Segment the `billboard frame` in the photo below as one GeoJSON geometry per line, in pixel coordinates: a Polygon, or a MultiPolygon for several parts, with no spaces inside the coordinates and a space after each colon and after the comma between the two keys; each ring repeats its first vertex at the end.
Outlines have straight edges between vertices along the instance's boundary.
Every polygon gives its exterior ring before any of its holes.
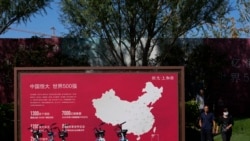
{"type": "Polygon", "coordinates": [[[106,72],[112,73],[112,72],[116,73],[137,72],[135,73],[146,72],[173,72],[178,74],[178,103],[179,107],[178,107],[179,134],[178,132],[179,137],[179,141],[185,141],[185,103],[184,92],[185,94],[184,85],[184,66],[172,66],[152,67],[148,67],[144,66],[146,67],[15,67],[14,70],[14,124],[14,141],[20,141],[20,133],[21,135],[20,126],[21,122],[20,115],[20,108],[21,110],[20,103],[20,96],[21,98],[20,91],[21,86],[20,83],[20,75],[24,73],[97,73],[95,72],[102,73],[108,73],[106,72]]]}

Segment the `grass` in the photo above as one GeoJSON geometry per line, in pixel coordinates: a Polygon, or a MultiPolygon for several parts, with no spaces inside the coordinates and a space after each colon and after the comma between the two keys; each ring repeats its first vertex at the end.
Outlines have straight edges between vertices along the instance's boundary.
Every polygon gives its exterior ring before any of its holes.
{"type": "MultiPolygon", "coordinates": [[[[238,119],[234,119],[233,132],[231,139],[231,141],[250,141],[250,118],[236,118],[238,119]]],[[[194,128],[186,128],[186,141],[200,141],[200,131],[194,128]]],[[[222,141],[221,135],[219,134],[214,137],[214,141],[222,141]]]]}
{"type": "MultiPolygon", "coordinates": [[[[236,119],[234,120],[233,133],[231,139],[231,141],[249,141],[250,139],[250,118],[244,118],[242,119],[236,119]]],[[[221,136],[220,134],[214,137],[214,141],[221,141],[222,139],[221,140],[221,136]]]]}

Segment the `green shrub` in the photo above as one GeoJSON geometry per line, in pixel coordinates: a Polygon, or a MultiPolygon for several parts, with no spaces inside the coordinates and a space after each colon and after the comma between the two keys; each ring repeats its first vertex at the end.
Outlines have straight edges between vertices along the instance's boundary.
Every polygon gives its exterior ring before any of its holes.
{"type": "Polygon", "coordinates": [[[1,140],[6,141],[13,141],[14,139],[14,106],[11,102],[10,104],[0,104],[0,134],[1,140]]]}
{"type": "Polygon", "coordinates": [[[200,113],[199,112],[198,106],[195,100],[191,100],[186,102],[185,103],[185,114],[186,126],[194,126],[198,124],[198,118],[200,113]]]}

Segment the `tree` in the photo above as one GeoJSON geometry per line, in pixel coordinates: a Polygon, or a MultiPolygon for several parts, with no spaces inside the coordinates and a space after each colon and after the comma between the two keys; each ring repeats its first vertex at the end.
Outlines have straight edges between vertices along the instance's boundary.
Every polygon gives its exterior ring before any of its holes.
{"type": "MultiPolygon", "coordinates": [[[[102,39],[106,43],[105,54],[101,51],[101,56],[106,56],[107,60],[115,62],[113,65],[120,65],[124,66],[128,65],[132,66],[141,65],[145,66],[149,65],[150,56],[151,56],[157,45],[158,39],[165,38],[171,39],[171,45],[173,45],[177,39],[193,28],[205,23],[212,23],[216,19],[225,15],[227,11],[228,0],[201,0],[203,1],[192,0],[116,0],[62,0],[62,10],[63,12],[61,16],[62,22],[69,28],[71,37],[82,37],[96,39],[102,39]],[[127,61],[129,55],[129,61],[127,61]]],[[[166,55],[158,53],[156,56],[161,59],[154,60],[156,64],[160,64],[166,59],[166,55]]],[[[173,46],[171,46],[166,50],[171,50],[173,46]]]]}
{"type": "Polygon", "coordinates": [[[249,27],[250,29],[250,23],[249,25],[250,19],[250,12],[249,8],[250,4],[249,0],[234,0],[236,1],[231,1],[229,6],[228,7],[228,14],[224,15],[223,17],[219,17],[212,23],[208,23],[201,25],[187,33],[187,37],[212,38],[229,38],[248,37],[250,33],[249,27]]]}
{"type": "Polygon", "coordinates": [[[45,12],[46,14],[45,7],[49,5],[49,3],[53,0],[1,0],[0,3],[0,35],[6,31],[12,24],[16,22],[18,23],[23,22],[27,22],[31,16],[39,13],[42,14],[42,12],[45,12]]]}

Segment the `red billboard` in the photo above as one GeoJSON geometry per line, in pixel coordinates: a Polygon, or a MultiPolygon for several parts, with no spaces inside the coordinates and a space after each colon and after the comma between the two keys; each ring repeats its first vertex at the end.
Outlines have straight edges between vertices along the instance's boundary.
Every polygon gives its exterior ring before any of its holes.
{"type": "Polygon", "coordinates": [[[17,141],[34,141],[37,135],[40,141],[48,141],[53,138],[54,141],[65,139],[69,141],[96,140],[96,132],[101,129],[105,131],[105,140],[118,140],[119,136],[118,133],[121,129],[125,130],[128,140],[154,141],[165,140],[177,141],[181,140],[180,129],[182,122],[180,122],[182,114],[180,108],[180,91],[182,91],[180,87],[180,71],[169,71],[171,72],[157,71],[153,72],[147,71],[138,72],[138,71],[110,71],[68,71],[54,70],[40,71],[32,69],[31,71],[24,69],[16,69],[16,81],[17,85],[16,96],[18,100],[16,106],[17,110],[16,115],[16,129],[17,141]]]}

